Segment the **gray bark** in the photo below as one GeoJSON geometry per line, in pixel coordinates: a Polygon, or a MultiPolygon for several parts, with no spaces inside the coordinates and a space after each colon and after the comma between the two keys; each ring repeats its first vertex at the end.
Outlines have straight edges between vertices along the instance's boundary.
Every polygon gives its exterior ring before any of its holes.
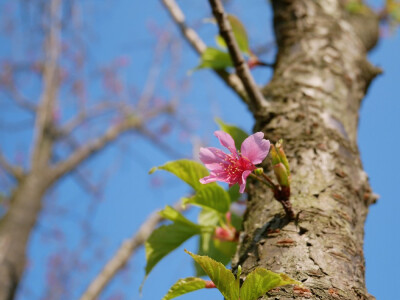
{"type": "Polygon", "coordinates": [[[378,37],[378,19],[370,12],[351,16],[344,8],[344,4],[334,0],[274,0],[273,4],[275,29],[278,51],[274,76],[262,92],[271,105],[267,109],[256,114],[255,131],[263,131],[268,139],[274,142],[281,138],[292,169],[291,200],[297,217],[295,222],[288,222],[281,206],[273,197],[272,193],[259,183],[252,182],[249,191],[248,206],[239,248],[233,263],[234,269],[240,264],[245,275],[258,266],[279,272],[283,272],[304,283],[306,289],[281,288],[272,291],[262,299],[292,299],[297,298],[324,299],[370,299],[365,286],[365,267],[363,253],[364,224],[369,205],[376,200],[370,188],[367,175],[362,168],[357,145],[358,113],[361,101],[371,81],[380,71],[369,63],[366,58],[367,51],[376,44],[378,37]]]}

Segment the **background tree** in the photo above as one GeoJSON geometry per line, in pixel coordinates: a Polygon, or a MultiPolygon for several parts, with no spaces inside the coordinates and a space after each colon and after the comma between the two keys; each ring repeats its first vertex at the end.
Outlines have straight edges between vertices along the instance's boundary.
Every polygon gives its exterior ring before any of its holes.
{"type": "MultiPolygon", "coordinates": [[[[355,150],[356,108],[350,106],[343,112],[343,102],[357,104],[350,99],[360,100],[369,80],[365,77],[373,69],[360,54],[364,52],[363,47],[374,44],[367,39],[359,41],[362,31],[352,29],[353,23],[360,22],[370,14],[351,14],[341,5],[326,5],[322,8],[310,1],[290,1],[274,5],[279,53],[273,79],[263,91],[269,104],[262,102],[261,106],[269,105],[263,110],[251,108],[256,113],[256,130],[264,129],[271,140],[283,137],[288,141],[287,147],[294,168],[300,175],[294,181],[293,203],[301,213],[299,217],[299,227],[295,227],[290,224],[277,231],[283,224],[279,222],[280,208],[272,202],[267,204],[267,212],[259,216],[253,214],[265,206],[264,199],[272,197],[263,195],[257,186],[250,192],[251,200],[247,216],[245,239],[237,258],[247,271],[258,264],[277,270],[284,271],[299,279],[307,278],[313,293],[333,297],[340,292],[365,294],[361,280],[353,284],[356,289],[348,290],[340,284],[335,274],[341,268],[329,269],[333,265],[349,258],[358,258],[358,262],[363,264],[359,254],[363,219],[358,219],[360,214],[365,216],[365,205],[360,203],[374,198],[368,189],[357,185],[366,177],[359,172],[357,162],[352,156],[355,150]],[[337,243],[323,253],[319,252],[324,247],[320,244],[333,242],[337,243]],[[323,224],[323,235],[317,231],[316,215],[323,224]],[[336,104],[325,111],[327,102],[336,104]],[[280,262],[279,259],[289,259],[292,263],[280,262]],[[320,279],[331,276],[329,283],[320,279]],[[318,184],[315,178],[326,180],[318,184]],[[328,204],[330,208],[318,206],[328,204]],[[329,168],[322,167],[329,162],[329,168]],[[353,237],[348,231],[355,232],[353,237]],[[349,237],[355,244],[348,242],[349,237]],[[354,116],[345,116],[351,112],[354,116]],[[358,187],[357,191],[349,187],[358,187]],[[342,91],[339,96],[334,93],[342,91]]],[[[249,128],[249,117],[240,106],[234,106],[231,95],[218,93],[219,98],[230,96],[228,101],[223,102],[233,106],[231,120],[237,124],[245,117],[249,128]]],[[[190,22],[210,14],[203,2],[183,8],[190,13],[190,22]],[[196,11],[197,5],[207,12],[202,15],[202,10],[196,11]]],[[[262,2],[249,8],[247,13],[252,16],[244,20],[269,22],[259,7],[267,7],[262,2]]],[[[258,32],[264,41],[267,28],[250,22],[249,32],[252,39],[256,39],[258,32]]],[[[254,70],[258,83],[265,83],[270,71],[254,70]]],[[[377,23],[367,22],[374,30],[368,29],[367,34],[377,38],[377,23]]],[[[190,101],[202,98],[204,108],[205,93],[196,93],[196,87],[190,101]]],[[[209,77],[209,73],[191,75],[196,80],[209,77]]],[[[169,202],[174,201],[179,194],[169,190],[169,202]]],[[[200,132],[212,133],[212,125],[207,125],[200,132]]],[[[218,72],[220,76],[232,86],[225,72],[218,72]]],[[[78,290],[84,288],[77,283],[69,284],[78,290]]],[[[128,224],[126,236],[130,235],[133,226],[128,224]]],[[[240,97],[248,100],[247,95],[240,90],[240,97]]],[[[242,6],[231,4],[233,12],[242,6]]],[[[150,165],[157,165],[157,159],[152,158],[150,165]]],[[[195,57],[191,56],[189,61],[195,66],[195,57]]],[[[221,113],[229,117],[231,110],[221,113]]],[[[67,297],[64,290],[58,297],[67,297]]],[[[386,176],[388,182],[396,177],[386,176]]],[[[270,52],[266,59],[272,61],[270,52]]],[[[201,112],[205,109],[195,105],[201,112]]],[[[204,32],[209,37],[215,35],[204,32]]],[[[389,222],[394,222],[394,218],[389,218],[389,222]]],[[[156,6],[160,15],[161,8],[156,6]]],[[[35,268],[44,268],[41,264],[35,268]]],[[[33,294],[38,291],[35,286],[33,294]]],[[[142,195],[136,191],[134,195],[142,195]]],[[[386,139],[389,144],[393,141],[386,139]]],[[[360,271],[357,276],[362,276],[360,271]]]]}

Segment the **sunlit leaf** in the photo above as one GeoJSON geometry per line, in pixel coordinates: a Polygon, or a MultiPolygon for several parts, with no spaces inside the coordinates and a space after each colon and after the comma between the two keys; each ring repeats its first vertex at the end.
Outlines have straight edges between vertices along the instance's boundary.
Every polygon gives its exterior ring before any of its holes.
{"type": "Polygon", "coordinates": [[[189,227],[193,227],[195,229],[201,230],[199,229],[202,228],[198,225],[192,222],[182,215],[181,213],[170,206],[167,205],[165,208],[158,213],[164,218],[170,220],[177,223],[180,223],[189,227]]]}
{"type": "Polygon", "coordinates": [[[205,288],[206,284],[204,280],[200,278],[192,277],[187,277],[189,278],[180,279],[169,289],[168,293],[164,296],[162,300],[169,300],[190,292],[192,292],[200,289],[205,288]]]}
{"type": "Polygon", "coordinates": [[[233,64],[231,59],[229,53],[220,50],[215,48],[208,47],[202,54],[201,57],[200,64],[194,70],[206,68],[217,69],[224,69],[228,67],[233,67],[233,64]]]}
{"type": "MultiPolygon", "coordinates": [[[[237,42],[239,49],[244,53],[248,55],[250,54],[249,41],[247,33],[245,27],[237,17],[233,15],[228,15],[228,19],[232,28],[233,33],[237,42]]],[[[217,36],[216,39],[217,44],[222,48],[227,49],[226,44],[224,40],[221,36],[217,36]]]]}
{"type": "Polygon", "coordinates": [[[224,265],[206,256],[197,255],[185,250],[203,269],[213,282],[224,297],[230,300],[239,300],[239,286],[236,281],[234,276],[231,271],[227,269],[224,265]]]}
{"type": "Polygon", "coordinates": [[[240,290],[240,300],[255,300],[262,296],[270,290],[280,286],[291,284],[300,284],[299,282],[292,279],[284,274],[278,274],[263,268],[256,268],[247,276],[240,290]]]}
{"type": "Polygon", "coordinates": [[[146,258],[147,263],[145,269],[147,275],[162,258],[178,247],[185,241],[194,235],[200,233],[200,230],[182,223],[174,223],[170,225],[164,225],[160,227],[153,231],[153,232],[145,244],[146,258]]]}
{"type": "Polygon", "coordinates": [[[164,170],[170,172],[188,184],[194,189],[197,190],[204,186],[198,181],[209,174],[208,170],[201,164],[197,162],[190,160],[184,159],[168,162],[162,166],[157,167],[153,167],[149,172],[151,174],[157,170],[164,170]]]}
{"type": "Polygon", "coordinates": [[[212,209],[224,214],[224,213],[228,212],[230,205],[230,198],[228,193],[221,187],[217,185],[207,185],[209,184],[203,186],[203,188],[199,189],[196,194],[192,197],[188,198],[184,198],[182,201],[183,204],[191,204],[207,208],[212,209]]]}

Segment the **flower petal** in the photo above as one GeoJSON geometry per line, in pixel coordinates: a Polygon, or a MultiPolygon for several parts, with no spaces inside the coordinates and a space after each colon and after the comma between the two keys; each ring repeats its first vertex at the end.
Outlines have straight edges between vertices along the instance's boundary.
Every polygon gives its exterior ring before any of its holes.
{"type": "Polygon", "coordinates": [[[253,171],[247,170],[242,173],[242,183],[241,181],[239,192],[242,193],[244,192],[246,186],[246,182],[247,178],[250,174],[253,171]]]}
{"type": "Polygon", "coordinates": [[[215,131],[214,134],[219,140],[221,144],[222,145],[228,149],[229,149],[230,152],[236,156],[237,156],[237,153],[235,143],[232,137],[227,133],[223,131],[215,131]]]}
{"type": "Polygon", "coordinates": [[[268,154],[270,148],[270,144],[269,140],[263,139],[265,133],[261,132],[257,132],[244,140],[241,146],[241,154],[243,157],[248,159],[251,163],[255,165],[261,163],[265,158],[268,154]]]}
{"type": "Polygon", "coordinates": [[[200,159],[207,168],[212,171],[216,170],[220,170],[223,169],[223,165],[225,161],[226,163],[226,158],[228,155],[219,149],[212,147],[205,148],[201,147],[199,153],[199,157],[200,159]]]}

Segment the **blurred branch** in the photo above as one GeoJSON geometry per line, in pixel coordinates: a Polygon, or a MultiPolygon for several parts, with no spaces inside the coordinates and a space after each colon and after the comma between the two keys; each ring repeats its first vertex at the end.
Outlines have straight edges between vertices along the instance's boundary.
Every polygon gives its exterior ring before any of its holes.
{"type": "Polygon", "coordinates": [[[139,111],[144,110],[147,106],[152,97],[153,97],[156,86],[157,79],[160,73],[162,64],[162,57],[170,41],[170,37],[164,34],[158,41],[155,51],[154,50],[153,60],[148,72],[147,78],[141,95],[137,105],[139,111]]]}
{"type": "Polygon", "coordinates": [[[27,110],[32,113],[36,113],[37,109],[36,105],[28,100],[22,95],[21,94],[14,85],[11,87],[11,91],[9,91],[15,103],[22,108],[27,110]]]}
{"type": "Polygon", "coordinates": [[[123,121],[116,125],[110,128],[101,136],[94,139],[75,151],[70,157],[54,166],[51,170],[51,180],[54,181],[58,179],[62,176],[74,170],[78,165],[91,156],[95,154],[108,145],[117,138],[124,133],[134,129],[138,129],[142,123],[140,119],[133,116],[129,117],[125,117],[123,121]]]}
{"type": "Polygon", "coordinates": [[[70,135],[73,131],[86,122],[90,120],[108,112],[113,108],[119,108],[122,104],[119,102],[113,102],[105,101],[87,109],[82,110],[75,116],[65,123],[63,127],[58,130],[57,135],[58,137],[62,137],[70,135]]]}
{"type": "Polygon", "coordinates": [[[61,24],[60,20],[61,8],[61,0],[54,0],[50,2],[50,17],[49,32],[45,40],[45,49],[46,57],[43,68],[43,90],[37,111],[35,126],[35,133],[32,160],[32,169],[40,169],[44,166],[46,166],[48,161],[51,156],[53,141],[52,136],[48,134],[50,129],[54,125],[53,118],[54,109],[59,87],[60,81],[58,61],[61,50],[61,24]]]}
{"type": "MultiPolygon", "coordinates": [[[[179,28],[182,34],[196,52],[201,55],[207,47],[197,33],[185,23],[185,17],[182,11],[178,5],[174,0],[161,0],[164,5],[168,11],[173,20],[179,28]]],[[[213,70],[230,88],[234,90],[237,95],[245,102],[248,103],[248,99],[242,83],[236,74],[231,74],[224,70],[213,70]]]]}
{"type": "MultiPolygon", "coordinates": [[[[124,241],[120,247],[114,255],[107,263],[94,280],[90,284],[79,300],[90,300],[97,299],[101,292],[117,273],[120,270],[126,265],[128,261],[137,249],[142,246],[156,228],[159,223],[164,220],[156,211],[148,217],[148,218],[141,226],[139,229],[131,238],[124,241]]],[[[173,205],[176,210],[181,211],[183,210],[180,201],[173,205]]]]}
{"type": "Polygon", "coordinates": [[[224,40],[226,44],[237,74],[243,84],[244,87],[249,99],[248,104],[250,109],[254,112],[259,111],[262,107],[266,106],[266,102],[260,90],[256,84],[247,64],[246,63],[239,48],[231,27],[231,25],[224,10],[223,6],[220,0],[209,0],[210,5],[212,9],[213,14],[217,22],[219,28],[220,34],[224,40]]]}
{"type": "Polygon", "coordinates": [[[17,180],[21,180],[23,178],[24,174],[23,170],[20,168],[9,163],[3,155],[1,151],[0,152],[0,165],[6,172],[12,176],[17,180]]]}
{"type": "Polygon", "coordinates": [[[156,134],[155,134],[146,128],[141,126],[138,130],[139,134],[140,132],[144,138],[146,138],[156,146],[167,154],[175,158],[183,158],[186,156],[178,152],[172,147],[170,146],[166,143],[162,142],[161,138],[156,134]]]}

